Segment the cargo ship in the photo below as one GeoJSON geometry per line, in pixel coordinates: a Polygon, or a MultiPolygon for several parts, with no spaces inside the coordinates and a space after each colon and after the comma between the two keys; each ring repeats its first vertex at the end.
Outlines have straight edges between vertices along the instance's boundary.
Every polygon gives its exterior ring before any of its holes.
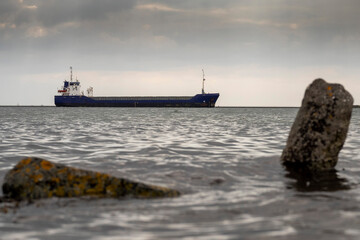
{"type": "Polygon", "coordinates": [[[204,88],[205,77],[203,72],[202,92],[193,96],[138,96],[140,97],[133,96],[115,97],[107,96],[101,96],[93,97],[93,87],[88,87],[86,95],[80,90],[81,86],[78,80],[73,81],[72,72],[72,67],[70,67],[70,81],[65,80],[63,86],[58,91],[58,95],[55,96],[55,105],[58,107],[190,107],[206,107],[210,108],[215,107],[215,104],[219,96],[219,93],[205,93],[204,88]]]}

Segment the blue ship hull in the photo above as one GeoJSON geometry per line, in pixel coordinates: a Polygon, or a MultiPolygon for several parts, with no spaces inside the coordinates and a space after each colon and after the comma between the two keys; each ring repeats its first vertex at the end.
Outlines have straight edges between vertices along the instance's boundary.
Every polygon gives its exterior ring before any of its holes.
{"type": "Polygon", "coordinates": [[[98,97],[76,96],[55,96],[55,105],[58,107],[215,107],[215,104],[219,96],[219,93],[210,93],[206,94],[198,94],[192,97],[98,97]]]}

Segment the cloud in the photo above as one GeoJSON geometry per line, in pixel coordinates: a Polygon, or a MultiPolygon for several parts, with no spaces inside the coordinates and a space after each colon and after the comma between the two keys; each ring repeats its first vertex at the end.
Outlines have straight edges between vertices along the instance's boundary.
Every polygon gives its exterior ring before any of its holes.
{"type": "Polygon", "coordinates": [[[357,0],[345,0],[341,2],[334,0],[303,1],[267,0],[254,1],[250,0],[226,0],[222,1],[208,0],[191,1],[187,0],[178,1],[160,0],[106,0],[102,1],[90,0],[10,0],[2,0],[0,4],[0,49],[10,55],[25,54],[45,59],[51,56],[58,58],[92,59],[89,64],[110,61],[120,62],[123,68],[149,67],[176,64],[192,65],[201,62],[223,65],[233,65],[249,63],[284,64],[289,66],[299,64],[310,65],[317,62],[324,64],[345,61],[348,57],[351,50],[355,50],[352,56],[360,52],[357,42],[359,29],[360,6],[357,0]],[[341,47],[342,43],[346,43],[346,49],[341,47]]]}
{"type": "Polygon", "coordinates": [[[109,13],[116,12],[120,12],[128,10],[132,8],[135,4],[133,0],[121,0],[117,1],[111,0],[104,0],[100,1],[94,0],[79,0],[75,1],[71,0],[47,0],[45,1],[39,1],[38,10],[38,20],[44,25],[48,27],[57,25],[66,22],[70,22],[75,20],[80,21],[93,21],[105,19],[109,13]]]}
{"type": "Polygon", "coordinates": [[[136,6],[136,9],[145,10],[157,11],[174,12],[181,12],[182,10],[170,7],[167,6],[163,4],[153,3],[151,4],[141,4],[136,6]]]}
{"type": "Polygon", "coordinates": [[[7,28],[13,29],[17,27],[16,26],[15,24],[7,23],[0,23],[0,29],[4,29],[7,28]]]}
{"type": "Polygon", "coordinates": [[[282,23],[266,20],[262,20],[244,19],[234,19],[233,21],[236,23],[248,24],[255,25],[270,27],[284,27],[290,29],[296,30],[298,28],[298,24],[294,23],[282,23]]]}
{"type": "Polygon", "coordinates": [[[26,33],[28,37],[34,38],[38,38],[46,36],[48,33],[48,31],[46,29],[39,26],[35,26],[35,27],[28,28],[26,33]]]}
{"type": "Polygon", "coordinates": [[[14,12],[16,12],[19,7],[20,4],[16,1],[10,0],[3,0],[1,1],[0,2],[0,19],[3,21],[10,17],[14,12]]]}

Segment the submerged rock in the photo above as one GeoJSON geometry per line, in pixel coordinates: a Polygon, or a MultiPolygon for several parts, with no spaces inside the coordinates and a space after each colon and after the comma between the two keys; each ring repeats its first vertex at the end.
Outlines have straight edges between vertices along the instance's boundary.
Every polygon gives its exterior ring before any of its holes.
{"type": "Polygon", "coordinates": [[[39,158],[26,158],[21,161],[11,170],[6,174],[2,188],[5,196],[12,199],[19,200],[30,200],[42,198],[59,197],[77,197],[84,196],[107,197],[112,197],[116,198],[128,196],[140,198],[175,197],[181,194],[177,191],[172,189],[140,183],[121,178],[114,177],[107,174],[69,167],[62,164],[55,163],[39,158]]]}
{"type": "Polygon", "coordinates": [[[342,85],[338,84],[330,84],[321,79],[316,79],[306,90],[305,95],[290,132],[285,149],[283,151],[281,158],[282,163],[289,169],[305,169],[313,171],[330,170],[334,168],[338,160],[338,155],[344,144],[348,130],[352,111],[353,101],[351,94],[346,91],[342,85]]]}

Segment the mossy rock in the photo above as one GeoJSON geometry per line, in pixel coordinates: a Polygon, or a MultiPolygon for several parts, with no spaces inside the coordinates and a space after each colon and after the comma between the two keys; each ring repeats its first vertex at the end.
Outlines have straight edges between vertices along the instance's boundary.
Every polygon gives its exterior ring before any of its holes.
{"type": "Polygon", "coordinates": [[[175,197],[180,195],[179,191],[168,188],[145,184],[121,178],[114,177],[104,173],[85,170],[69,167],[65,165],[48,161],[40,158],[25,158],[18,163],[15,167],[6,174],[2,188],[5,197],[16,200],[31,200],[43,198],[58,197],[77,197],[86,196],[119,198],[123,197],[146,198],[175,197]]]}

